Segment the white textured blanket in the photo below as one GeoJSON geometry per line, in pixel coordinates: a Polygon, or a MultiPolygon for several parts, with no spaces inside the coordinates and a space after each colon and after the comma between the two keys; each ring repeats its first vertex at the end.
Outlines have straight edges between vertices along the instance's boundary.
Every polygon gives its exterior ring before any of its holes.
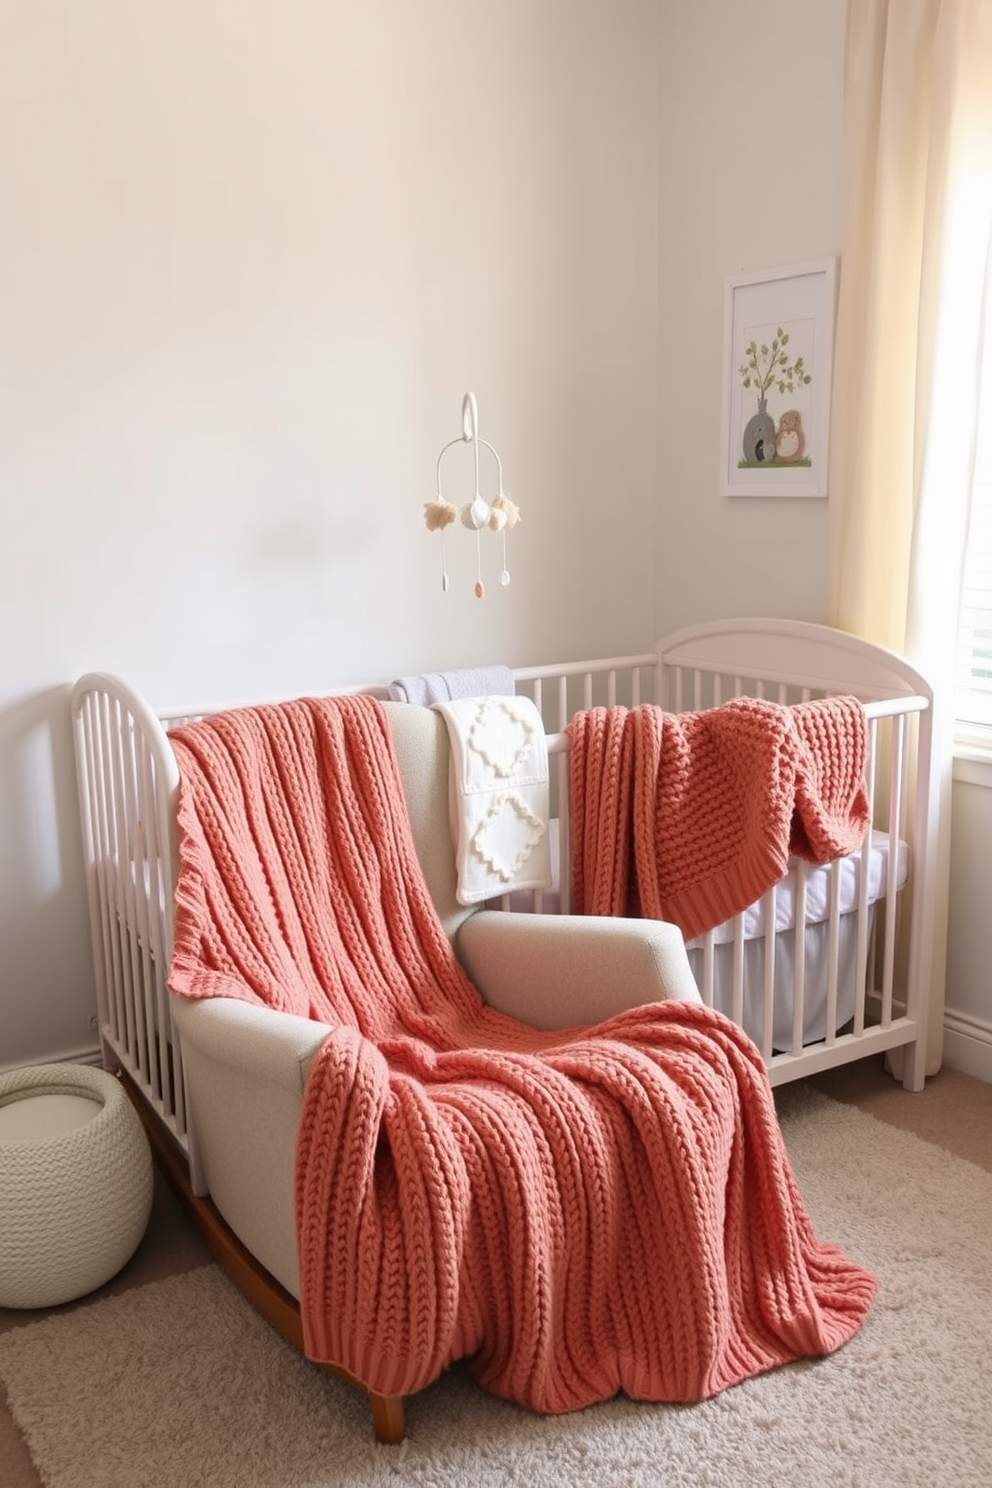
{"type": "Polygon", "coordinates": [[[543,723],[535,704],[524,696],[486,696],[434,704],[446,721],[451,747],[451,821],[457,861],[457,898],[462,905],[478,903],[516,889],[546,888],[552,883],[548,826],[550,806],[547,745],[543,723]]]}

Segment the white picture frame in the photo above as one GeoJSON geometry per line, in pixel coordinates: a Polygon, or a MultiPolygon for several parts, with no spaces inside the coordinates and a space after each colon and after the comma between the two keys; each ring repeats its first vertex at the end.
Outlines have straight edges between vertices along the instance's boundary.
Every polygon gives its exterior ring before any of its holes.
{"type": "Polygon", "coordinates": [[[829,423],[836,296],[837,258],[826,258],[790,266],[736,275],[726,280],[724,324],[724,381],[720,494],[734,497],[826,497],[827,491],[829,423]]]}

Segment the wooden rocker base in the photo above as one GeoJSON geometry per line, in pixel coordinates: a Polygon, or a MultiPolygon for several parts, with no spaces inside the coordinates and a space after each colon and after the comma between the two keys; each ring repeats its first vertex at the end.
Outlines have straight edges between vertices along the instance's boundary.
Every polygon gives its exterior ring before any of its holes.
{"type": "MultiPolygon", "coordinates": [[[[145,1100],[136,1092],[126,1071],[120,1071],[121,1080],[147,1132],[156,1164],[185,1208],[196,1229],[217,1262],[260,1315],[303,1355],[303,1330],[299,1303],[256,1259],[239,1240],[209,1198],[200,1198],[192,1192],[186,1159],[159,1123],[153,1120],[145,1100]]],[[[368,1394],[376,1439],[385,1444],[399,1444],[405,1437],[405,1401],[403,1396],[384,1396],[369,1390],[346,1369],[329,1364],[318,1366],[368,1394]]]]}

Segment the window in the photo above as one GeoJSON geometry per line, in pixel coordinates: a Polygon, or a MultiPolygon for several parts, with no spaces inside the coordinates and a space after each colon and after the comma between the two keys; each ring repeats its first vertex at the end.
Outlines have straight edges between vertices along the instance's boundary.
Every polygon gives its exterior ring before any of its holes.
{"type": "Polygon", "coordinates": [[[981,378],[981,404],[960,612],[956,690],[956,713],[960,734],[980,735],[992,743],[992,316],[986,316],[981,378]]]}

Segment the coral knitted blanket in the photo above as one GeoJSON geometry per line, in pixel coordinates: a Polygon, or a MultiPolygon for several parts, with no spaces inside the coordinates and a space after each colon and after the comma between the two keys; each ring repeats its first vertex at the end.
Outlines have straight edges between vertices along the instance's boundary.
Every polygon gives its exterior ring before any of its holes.
{"type": "Polygon", "coordinates": [[[609,915],[633,914],[672,921],[690,939],[749,906],[785,875],[790,853],[819,864],[858,849],[870,821],[865,779],[867,732],[863,706],[854,697],[832,697],[789,706],[743,697],[700,712],[670,713],[653,706],[597,708],[578,713],[568,725],[573,905],[578,913],[609,915]]]}
{"type": "Polygon", "coordinates": [[[393,1396],[417,1391],[461,1357],[484,1387],[540,1412],[565,1412],[624,1392],[650,1400],[695,1401],[786,1360],[833,1351],[861,1325],[875,1291],[873,1278],[816,1238],[791,1173],[764,1069],[750,1041],[717,1014],[697,1005],[657,1004],[626,1012],[597,1027],[544,1034],[488,1009],[464,975],[437,920],[417,861],[384,711],[371,698],[341,698],[230,712],[171,735],[181,770],[181,853],[170,986],[187,997],[232,996],[322,1019],[329,1030],[308,1075],[298,1136],[295,1192],[305,1343],[311,1358],[343,1366],[374,1391],[393,1396]]]}

